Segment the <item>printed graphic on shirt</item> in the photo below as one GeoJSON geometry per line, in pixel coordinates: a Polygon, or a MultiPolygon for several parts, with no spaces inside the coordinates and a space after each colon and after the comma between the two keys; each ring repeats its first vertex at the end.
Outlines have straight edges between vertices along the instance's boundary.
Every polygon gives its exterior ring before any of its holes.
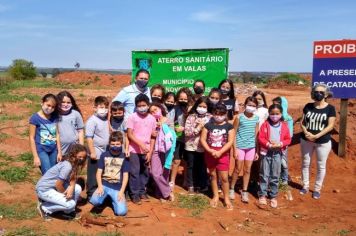
{"type": "Polygon", "coordinates": [[[121,182],[121,177],[120,173],[123,163],[125,159],[123,158],[117,158],[109,157],[105,157],[104,159],[105,167],[103,171],[104,171],[102,176],[107,182],[112,183],[116,183],[121,182]]]}
{"type": "Polygon", "coordinates": [[[40,124],[40,141],[41,145],[47,145],[45,146],[52,145],[56,144],[56,124],[40,124]]]}
{"type": "Polygon", "coordinates": [[[209,143],[211,147],[223,147],[224,145],[227,141],[227,133],[225,129],[213,129],[213,130],[209,132],[208,141],[208,145],[209,143]]]}
{"type": "Polygon", "coordinates": [[[308,130],[317,131],[321,131],[326,127],[327,121],[328,118],[326,113],[315,113],[311,111],[308,111],[305,116],[307,121],[309,121],[306,123],[306,127],[308,130]]]}

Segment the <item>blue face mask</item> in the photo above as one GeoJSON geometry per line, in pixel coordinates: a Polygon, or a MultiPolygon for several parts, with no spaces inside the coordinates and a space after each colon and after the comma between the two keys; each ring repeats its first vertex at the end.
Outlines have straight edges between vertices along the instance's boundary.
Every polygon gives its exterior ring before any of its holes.
{"type": "Polygon", "coordinates": [[[117,153],[121,153],[122,151],[122,146],[111,146],[110,149],[111,151],[117,153]]]}

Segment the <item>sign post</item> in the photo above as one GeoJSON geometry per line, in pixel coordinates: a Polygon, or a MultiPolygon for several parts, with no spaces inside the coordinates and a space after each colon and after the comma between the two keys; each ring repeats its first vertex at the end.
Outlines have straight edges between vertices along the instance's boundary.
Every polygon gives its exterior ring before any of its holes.
{"type": "Polygon", "coordinates": [[[356,40],[338,40],[336,41],[318,41],[314,42],[313,76],[313,86],[319,83],[326,84],[331,90],[333,92],[334,98],[341,98],[340,109],[339,143],[338,151],[338,155],[345,158],[346,150],[347,113],[348,99],[351,98],[356,98],[356,40]]]}
{"type": "Polygon", "coordinates": [[[171,50],[156,50],[132,51],[132,80],[139,69],[147,69],[150,73],[149,86],[156,84],[160,84],[166,87],[166,91],[176,92],[183,87],[188,87],[192,89],[192,86],[195,80],[200,79],[204,81],[206,85],[206,89],[205,92],[208,93],[213,87],[217,87],[219,82],[224,79],[227,79],[228,73],[228,63],[229,49],[225,48],[216,48],[214,49],[193,49],[171,50]]]}

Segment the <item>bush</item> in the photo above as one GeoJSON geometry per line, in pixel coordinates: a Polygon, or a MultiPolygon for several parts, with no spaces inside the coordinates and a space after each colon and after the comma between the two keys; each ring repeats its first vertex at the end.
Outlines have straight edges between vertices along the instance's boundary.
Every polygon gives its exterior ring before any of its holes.
{"type": "Polygon", "coordinates": [[[16,80],[31,80],[35,78],[37,74],[36,69],[33,63],[33,62],[22,59],[15,59],[12,64],[9,68],[8,72],[11,77],[16,80]]]}
{"type": "Polygon", "coordinates": [[[303,84],[307,84],[308,82],[303,78],[297,74],[288,73],[284,73],[279,76],[275,78],[274,78],[271,80],[276,82],[279,81],[283,81],[288,84],[298,84],[299,81],[303,82],[303,84]]]}

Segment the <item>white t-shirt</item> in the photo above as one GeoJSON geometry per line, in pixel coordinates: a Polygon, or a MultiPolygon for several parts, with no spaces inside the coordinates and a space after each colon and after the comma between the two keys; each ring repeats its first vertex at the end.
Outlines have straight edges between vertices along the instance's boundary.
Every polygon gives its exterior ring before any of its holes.
{"type": "Polygon", "coordinates": [[[259,107],[254,114],[259,117],[259,127],[261,127],[261,126],[268,117],[269,116],[268,109],[264,107],[259,107]]]}

